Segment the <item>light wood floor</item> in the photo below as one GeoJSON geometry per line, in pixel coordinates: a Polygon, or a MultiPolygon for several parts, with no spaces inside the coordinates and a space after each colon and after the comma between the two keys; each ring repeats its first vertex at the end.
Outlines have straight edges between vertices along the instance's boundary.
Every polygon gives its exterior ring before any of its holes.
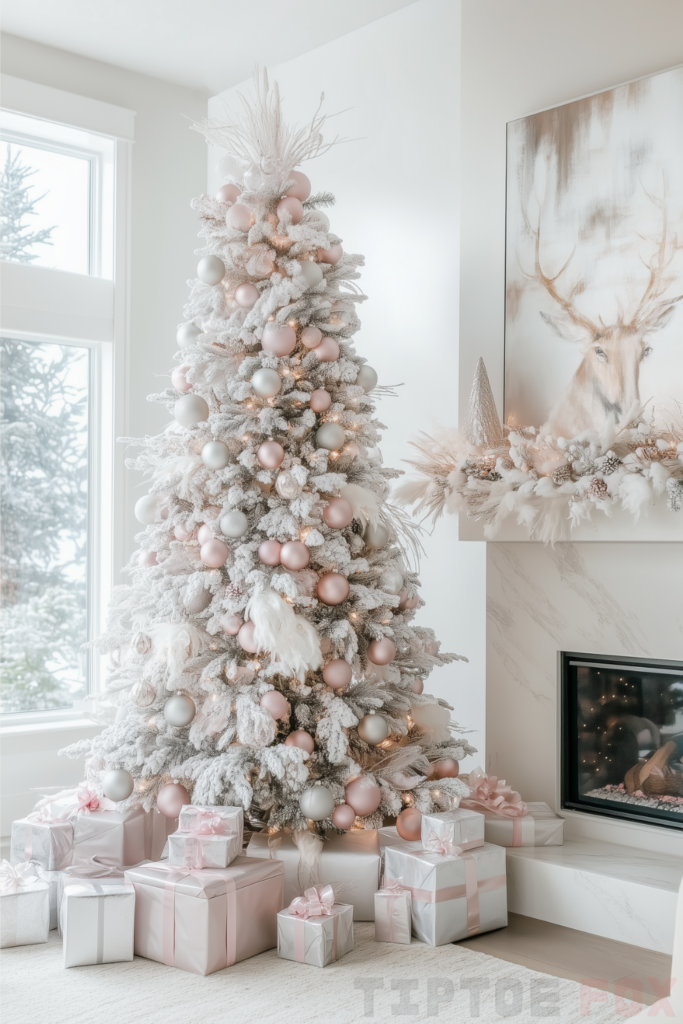
{"type": "Polygon", "coordinates": [[[575,980],[649,1004],[668,994],[671,965],[671,956],[515,914],[509,914],[509,927],[474,937],[459,943],[486,954],[548,975],[575,980]],[[635,978],[641,984],[642,1000],[630,990],[635,978]]]}

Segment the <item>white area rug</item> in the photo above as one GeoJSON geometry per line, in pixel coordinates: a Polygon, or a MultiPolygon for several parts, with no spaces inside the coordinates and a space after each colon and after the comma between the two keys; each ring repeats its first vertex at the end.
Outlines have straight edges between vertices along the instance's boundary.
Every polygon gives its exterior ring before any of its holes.
{"type": "Polygon", "coordinates": [[[551,1018],[564,1024],[615,1024],[642,1008],[638,1004],[616,1003],[613,995],[583,988],[576,982],[558,979],[455,945],[433,948],[415,941],[409,946],[374,942],[374,924],[354,924],[356,946],[353,952],[324,970],[279,959],[275,949],[204,978],[137,957],[134,962],[63,970],[60,942],[55,931],[47,944],[3,950],[3,1024],[254,1024],[303,1024],[316,1020],[324,1024],[355,1024],[366,1019],[384,1023],[405,1017],[416,1022],[441,1020],[461,1024],[489,1024],[507,1019],[525,1023],[551,1018]]]}

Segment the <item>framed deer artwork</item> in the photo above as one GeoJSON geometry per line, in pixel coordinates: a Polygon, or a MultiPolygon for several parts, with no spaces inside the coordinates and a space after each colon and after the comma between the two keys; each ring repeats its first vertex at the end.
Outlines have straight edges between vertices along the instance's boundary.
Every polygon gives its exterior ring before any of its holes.
{"type": "Polygon", "coordinates": [[[625,427],[639,419],[683,427],[683,68],[677,68],[511,122],[507,134],[505,420],[514,425],[535,425],[543,436],[575,438],[587,430],[601,431],[607,423],[625,427]]]}

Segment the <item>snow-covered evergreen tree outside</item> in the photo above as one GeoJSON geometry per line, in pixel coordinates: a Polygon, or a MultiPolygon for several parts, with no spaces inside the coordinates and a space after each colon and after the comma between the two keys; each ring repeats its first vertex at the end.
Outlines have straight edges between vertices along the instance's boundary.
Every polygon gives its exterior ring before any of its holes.
{"type": "Polygon", "coordinates": [[[22,150],[12,152],[12,146],[8,144],[5,159],[0,177],[0,197],[2,204],[0,215],[0,254],[2,259],[14,262],[32,263],[39,255],[30,251],[38,244],[53,245],[50,239],[55,227],[33,230],[28,218],[37,215],[37,205],[44,196],[35,196],[33,192],[35,186],[28,180],[37,172],[22,161],[22,150]]]}
{"type": "Polygon", "coordinates": [[[458,658],[441,652],[433,631],[414,623],[419,583],[415,569],[416,537],[408,521],[390,502],[390,483],[399,473],[384,467],[377,446],[382,426],[374,416],[377,376],[355,349],[353,339],[360,326],[355,307],[365,299],[356,284],[363,257],[345,253],[322,208],[334,202],[328,194],[310,195],[310,182],[296,167],[330,148],[320,134],[326,117],[317,114],[304,129],[284,125],[278,92],[262,78],[253,101],[244,99],[240,118],[199,125],[209,142],[226,150],[220,169],[227,182],[216,196],[195,200],[205,244],[178,334],[180,349],[170,388],[151,399],[163,403],[174,418],[160,435],[134,441],[143,451],[127,465],[146,474],[150,493],[137,503],[136,514],[145,527],[129,567],[132,581],[114,592],[109,626],[100,646],[112,654],[113,666],[102,704],[111,722],[97,738],[69,747],[71,757],[86,755],[87,782],[100,792],[131,777],[125,806],[153,807],[170,785],[195,804],[242,804],[253,828],[377,827],[409,805],[425,811],[452,807],[467,790],[454,763],[473,751],[450,718],[450,705],[423,692],[427,673],[458,658]]]}

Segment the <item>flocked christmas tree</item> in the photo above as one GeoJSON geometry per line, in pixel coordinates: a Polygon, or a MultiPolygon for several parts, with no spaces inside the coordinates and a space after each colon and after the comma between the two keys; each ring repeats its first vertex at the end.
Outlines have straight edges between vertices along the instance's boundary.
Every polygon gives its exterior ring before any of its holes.
{"type": "Polygon", "coordinates": [[[128,465],[147,474],[151,492],[137,502],[136,515],[146,526],[130,568],[132,583],[115,591],[108,632],[101,645],[114,656],[105,702],[119,707],[116,719],[96,739],[70,747],[72,757],[85,752],[88,782],[111,798],[177,815],[181,803],[242,805],[253,828],[376,827],[410,805],[423,811],[451,807],[468,789],[458,778],[458,760],[472,750],[450,721],[449,705],[423,692],[426,674],[458,657],[441,653],[432,630],[413,624],[419,587],[411,558],[416,544],[409,525],[388,501],[389,482],[398,472],[385,468],[376,449],[381,427],[373,414],[377,375],[354,350],[353,339],[360,326],[355,305],[365,299],[355,284],[363,257],[346,254],[320,207],[334,203],[329,194],[310,195],[310,182],[295,166],[329,149],[320,136],[325,117],[317,114],[305,129],[287,127],[281,120],[280,98],[263,75],[252,103],[243,98],[242,117],[199,125],[208,141],[227,150],[219,169],[231,183],[195,202],[206,243],[178,335],[180,350],[171,388],[156,397],[174,417],[161,435],[136,442],[144,451],[128,465]]]}

